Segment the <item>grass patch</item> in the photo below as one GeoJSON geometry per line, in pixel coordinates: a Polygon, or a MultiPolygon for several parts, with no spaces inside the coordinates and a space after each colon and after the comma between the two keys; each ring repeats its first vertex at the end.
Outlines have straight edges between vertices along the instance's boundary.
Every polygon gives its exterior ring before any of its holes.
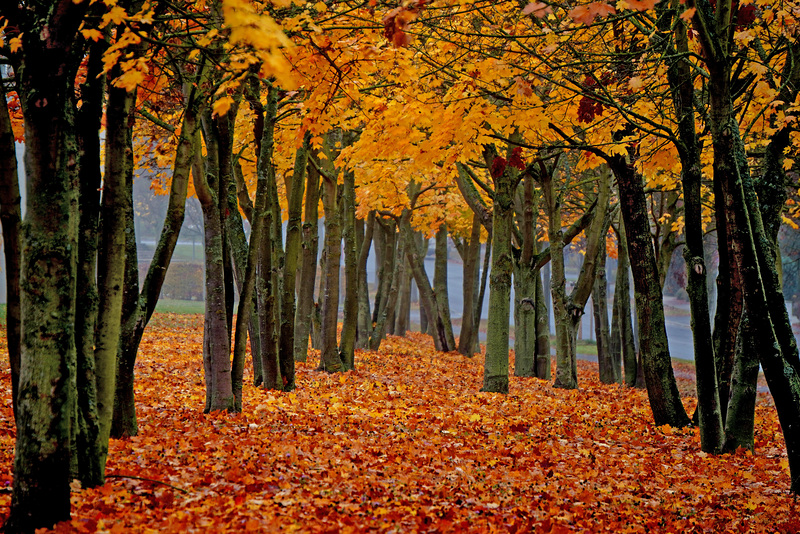
{"type": "Polygon", "coordinates": [[[204,302],[202,301],[181,300],[171,299],[159,299],[154,312],[159,313],[184,314],[204,314],[204,302]]]}

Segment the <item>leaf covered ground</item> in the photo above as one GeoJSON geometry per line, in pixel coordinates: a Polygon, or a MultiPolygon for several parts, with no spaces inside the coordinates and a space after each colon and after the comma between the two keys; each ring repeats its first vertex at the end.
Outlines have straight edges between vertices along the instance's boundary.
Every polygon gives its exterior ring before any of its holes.
{"type": "MultiPolygon", "coordinates": [[[[543,380],[512,378],[510,395],[478,393],[482,380],[482,357],[435,353],[428,338],[414,333],[407,339],[390,337],[379,353],[357,353],[358,370],[337,376],[315,371],[316,359],[298,365],[298,390],[289,394],[246,388],[244,414],[203,414],[202,326],[198,316],[159,316],[145,336],[137,365],[137,394],[140,436],[112,442],[105,487],[73,491],[73,521],[57,525],[60,532],[271,532],[415,532],[798,532],[800,525],[796,500],[788,492],[789,476],[781,432],[770,399],[762,394],[756,414],[756,452],[713,457],[700,452],[697,429],[653,428],[644,391],[599,384],[595,363],[579,362],[580,391],[558,390],[543,380]]],[[[8,515],[14,438],[8,365],[5,358],[0,366],[0,521],[8,515]]],[[[691,394],[690,369],[677,369],[682,391],[691,394]]],[[[688,410],[694,408],[694,398],[685,398],[688,410]]]]}

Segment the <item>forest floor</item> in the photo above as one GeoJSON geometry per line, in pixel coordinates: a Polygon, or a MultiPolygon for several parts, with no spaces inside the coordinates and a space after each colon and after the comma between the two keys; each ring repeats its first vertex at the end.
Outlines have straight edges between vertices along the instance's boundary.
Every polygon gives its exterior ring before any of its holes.
{"type": "MultiPolygon", "coordinates": [[[[407,339],[390,337],[378,353],[357,353],[357,371],[332,376],[316,370],[317,358],[297,364],[297,390],[288,394],[245,387],[243,414],[203,413],[202,321],[200,316],[158,315],[145,335],[136,369],[139,436],[111,442],[106,486],[87,490],[74,485],[72,521],[57,525],[58,532],[350,532],[373,531],[400,532],[799,532],[800,507],[789,491],[789,474],[781,431],[769,395],[760,395],[756,416],[756,452],[714,456],[700,452],[698,430],[653,426],[645,391],[599,383],[596,364],[579,361],[580,390],[555,390],[547,380],[511,377],[510,395],[480,393],[483,358],[434,352],[430,339],[415,333],[407,339]]],[[[0,522],[7,516],[11,494],[14,433],[7,359],[3,356],[0,373],[0,522]]],[[[695,409],[694,387],[688,366],[677,373],[688,411],[695,409]]]]}

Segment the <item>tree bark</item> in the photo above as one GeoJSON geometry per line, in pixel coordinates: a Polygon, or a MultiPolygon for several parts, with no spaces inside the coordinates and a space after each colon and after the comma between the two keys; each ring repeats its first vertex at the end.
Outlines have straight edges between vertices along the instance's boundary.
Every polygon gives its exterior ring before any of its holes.
{"type": "Polygon", "coordinates": [[[356,245],[356,220],[355,175],[347,170],[344,174],[344,182],[342,198],[343,204],[343,231],[345,279],[344,311],[339,353],[346,369],[351,370],[355,368],[355,348],[358,325],[358,309],[359,267],[358,263],[359,255],[356,245]]]}
{"type": "Polygon", "coordinates": [[[295,328],[294,355],[296,361],[306,362],[307,356],[313,309],[315,302],[314,297],[317,268],[317,257],[319,240],[318,229],[318,208],[320,188],[320,172],[312,165],[308,166],[304,218],[302,229],[302,243],[299,291],[297,309],[295,315],[295,328]]]}
{"type": "Polygon", "coordinates": [[[620,368],[615,366],[610,348],[610,332],[607,302],[606,261],[605,238],[598,252],[598,269],[592,293],[593,310],[595,321],[596,341],[600,381],[609,384],[621,382],[620,368]]]}
{"type": "Polygon", "coordinates": [[[508,393],[509,383],[508,373],[509,355],[509,336],[510,294],[512,282],[513,260],[511,248],[512,228],[514,212],[513,207],[513,195],[518,177],[516,172],[507,167],[505,171],[493,177],[495,182],[492,227],[492,236],[493,252],[490,281],[488,327],[482,391],[502,393],[508,393]]]}
{"type": "MultiPolygon", "coordinates": [[[[436,233],[435,238],[435,258],[433,284],[434,284],[434,291],[441,320],[443,324],[448,347],[452,350],[456,347],[452,324],[449,302],[449,295],[447,279],[448,277],[447,269],[448,257],[448,232],[446,223],[442,223],[436,233]]],[[[398,257],[398,261],[403,261],[402,257],[398,257]]]]}
{"type": "Polygon", "coordinates": [[[660,425],[668,424],[675,427],[687,426],[690,422],[681,401],[674,375],[667,341],[662,297],[647,211],[642,177],[635,169],[633,164],[620,155],[609,158],[609,163],[617,178],[620,195],[620,202],[634,278],[635,297],[639,328],[638,332],[642,367],[655,424],[660,425]]]}
{"type": "Polygon", "coordinates": [[[70,474],[71,411],[74,407],[76,351],[74,338],[78,223],[78,151],[73,110],[74,80],[82,55],[76,36],[89,4],[75,4],[70,0],[61,0],[54,3],[30,5],[23,11],[4,6],[0,13],[21,30],[22,47],[20,54],[21,65],[17,65],[18,87],[25,124],[25,166],[28,191],[25,220],[22,227],[21,294],[21,360],[17,399],[18,404],[13,487],[10,514],[4,527],[7,532],[29,532],[70,518],[70,474]]]}
{"type": "MultiPolygon", "coordinates": [[[[278,90],[270,86],[267,98],[266,117],[261,139],[257,168],[257,181],[250,236],[244,270],[244,275],[239,292],[239,301],[234,342],[234,350],[232,366],[232,390],[235,400],[235,411],[241,411],[242,405],[243,376],[248,328],[251,316],[258,259],[265,233],[271,229],[264,227],[267,198],[267,173],[271,171],[274,137],[275,117],[277,113],[278,90]]],[[[253,352],[253,360],[260,360],[260,352],[253,352]]]]}

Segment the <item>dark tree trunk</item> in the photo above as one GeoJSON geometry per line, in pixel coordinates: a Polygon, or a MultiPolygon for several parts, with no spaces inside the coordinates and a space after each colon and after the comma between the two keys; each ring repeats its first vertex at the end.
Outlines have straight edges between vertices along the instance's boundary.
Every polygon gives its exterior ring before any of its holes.
{"type": "Polygon", "coordinates": [[[680,398],[672,367],[667,341],[661,289],[650,230],[642,177],[625,157],[615,156],[609,162],[617,178],[621,200],[620,204],[624,222],[634,278],[634,283],[639,330],[639,342],[643,371],[655,424],[682,427],[690,423],[680,398]]]}
{"type": "Polygon", "coordinates": [[[605,238],[598,253],[598,269],[592,293],[593,311],[594,315],[600,380],[604,383],[609,384],[621,382],[620,368],[615,366],[610,348],[610,332],[607,302],[606,261],[605,238]]]}
{"type": "MultiPolygon", "coordinates": [[[[441,320],[443,324],[448,347],[452,350],[456,347],[452,324],[449,302],[449,295],[447,279],[448,277],[447,269],[448,259],[448,232],[446,224],[442,223],[436,233],[435,238],[435,256],[434,277],[433,281],[434,285],[434,291],[441,320]]],[[[397,261],[403,261],[401,257],[397,261]]]]}
{"type": "Polygon", "coordinates": [[[357,228],[361,228],[358,233],[360,237],[358,267],[358,319],[357,340],[356,347],[362,349],[367,348],[372,327],[370,310],[369,293],[367,278],[367,262],[373,238],[373,234],[375,226],[375,213],[371,211],[365,224],[362,220],[357,220],[357,228]]]}
{"type": "MultiPolygon", "coordinates": [[[[272,156],[274,148],[274,136],[275,116],[277,112],[278,91],[271,87],[268,94],[265,124],[262,133],[257,168],[257,181],[250,236],[242,281],[240,289],[234,345],[232,369],[232,390],[235,400],[235,409],[240,412],[242,408],[243,374],[245,361],[247,334],[251,316],[258,259],[265,233],[271,230],[264,227],[267,198],[267,173],[271,172],[272,156]]],[[[254,361],[261,361],[260,354],[252,347],[254,361]]]]}
{"type": "Polygon", "coordinates": [[[334,176],[323,176],[323,204],[325,212],[325,229],[324,244],[326,256],[326,261],[323,275],[326,279],[324,296],[322,294],[321,340],[321,354],[320,369],[331,373],[344,371],[345,367],[340,357],[337,341],[337,332],[339,297],[341,252],[342,235],[338,193],[334,176]]]}
{"type": "Polygon", "coordinates": [[[309,136],[305,137],[303,145],[296,152],[291,184],[287,184],[288,208],[288,218],[283,273],[283,282],[281,310],[279,360],[281,368],[281,375],[285,378],[284,391],[292,391],[295,387],[295,358],[294,354],[295,340],[296,290],[297,270],[300,259],[300,254],[302,235],[302,201],[304,194],[306,174],[306,168],[308,164],[309,136]]]}
{"type": "Polygon", "coordinates": [[[462,355],[472,356],[475,350],[477,337],[475,317],[477,296],[475,291],[476,285],[481,246],[480,239],[480,221],[477,215],[473,215],[473,222],[469,241],[464,248],[463,267],[463,307],[461,328],[459,338],[458,350],[462,355]]]}
{"type": "MultiPolygon", "coordinates": [[[[102,74],[102,55],[106,46],[92,44],[89,50],[86,81],[81,85],[82,106],[76,110],[77,122],[77,137],[79,144],[79,224],[75,335],[77,362],[76,384],[80,393],[77,399],[77,411],[73,416],[75,440],[73,444],[73,464],[77,460],[79,477],[83,486],[94,487],[103,483],[103,467],[98,463],[101,456],[97,390],[98,384],[94,353],[97,318],[100,296],[97,285],[98,229],[100,210],[100,191],[102,187],[100,143],[100,134],[105,78],[102,74]]],[[[109,104],[108,112],[112,127],[119,119],[117,100],[109,104]]],[[[112,151],[108,158],[109,163],[119,159],[119,154],[112,151]]],[[[113,134],[108,140],[109,149],[113,146],[115,140],[113,134]]]]}
{"type": "Polygon", "coordinates": [[[343,204],[343,230],[345,281],[344,311],[340,344],[340,356],[347,370],[355,369],[355,348],[358,325],[358,320],[359,256],[356,244],[356,218],[355,177],[353,173],[348,171],[344,173],[344,182],[342,198],[343,204]]]}
{"type": "MultiPolygon", "coordinates": [[[[134,368],[137,352],[145,329],[155,309],[178,238],[184,218],[190,171],[193,158],[194,138],[197,127],[196,89],[189,92],[172,171],[172,181],[164,223],[153,257],[140,292],[138,278],[138,262],[133,217],[132,174],[133,169],[132,152],[127,154],[128,177],[126,195],[122,200],[126,227],[126,262],[120,344],[117,360],[117,375],[111,436],[118,438],[132,436],[138,433],[134,394],[134,368]]],[[[127,126],[132,131],[133,124],[127,126]]]]}
{"type": "Polygon", "coordinates": [[[74,408],[76,352],[74,336],[78,223],[78,154],[73,103],[75,76],[83,55],[75,40],[89,4],[60,0],[53,3],[29,5],[24,11],[6,4],[0,11],[21,32],[22,48],[18,55],[22,65],[17,65],[18,87],[25,122],[27,199],[25,220],[22,226],[21,297],[22,328],[13,487],[10,514],[4,527],[7,532],[29,532],[70,518],[70,453],[72,430],[71,412],[74,408]]]}
{"type": "Polygon", "coordinates": [[[302,245],[298,304],[295,316],[295,331],[294,352],[296,361],[306,361],[313,313],[315,304],[314,297],[317,269],[317,257],[319,240],[318,229],[318,208],[320,188],[320,172],[312,165],[308,166],[304,218],[302,229],[302,245]]]}

